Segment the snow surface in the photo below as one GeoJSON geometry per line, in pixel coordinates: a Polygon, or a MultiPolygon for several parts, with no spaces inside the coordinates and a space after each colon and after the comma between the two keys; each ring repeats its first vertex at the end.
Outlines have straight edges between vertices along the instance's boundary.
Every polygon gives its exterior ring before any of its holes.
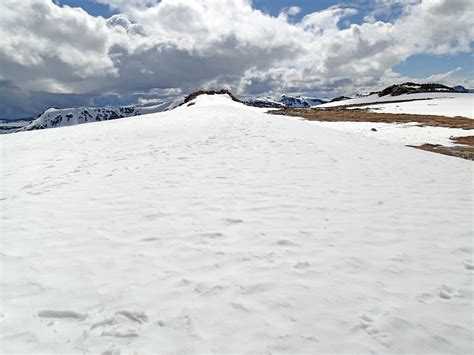
{"type": "MultiPolygon", "coordinates": [[[[319,107],[328,107],[343,106],[355,104],[361,104],[375,100],[404,100],[415,97],[418,101],[376,104],[354,107],[358,109],[369,109],[374,112],[440,115],[451,117],[460,116],[474,118],[474,95],[459,93],[425,93],[421,94],[412,94],[396,96],[387,96],[379,97],[375,95],[321,105],[319,107]]],[[[438,127],[418,127],[419,123],[387,123],[365,122],[337,122],[305,121],[322,127],[331,128],[355,134],[383,140],[390,142],[408,145],[421,145],[427,143],[448,146],[454,145],[450,137],[470,136],[474,134],[474,130],[468,130],[438,127]],[[372,127],[378,131],[373,132],[372,127]]]]}
{"type": "Polygon", "coordinates": [[[368,108],[376,110],[376,112],[393,113],[403,113],[420,114],[441,115],[451,117],[460,116],[474,118],[474,95],[471,93],[419,93],[415,94],[408,94],[396,96],[387,95],[380,98],[377,94],[359,98],[346,100],[319,105],[318,108],[332,107],[352,105],[358,105],[367,104],[367,106],[356,108],[368,108]],[[392,101],[401,101],[403,100],[418,100],[416,101],[389,103],[392,101]],[[378,106],[377,103],[385,103],[378,106]]]}
{"type": "Polygon", "coordinates": [[[352,134],[379,139],[390,142],[406,145],[422,145],[426,143],[447,146],[452,146],[456,145],[449,137],[455,137],[470,136],[474,135],[474,130],[457,129],[441,127],[424,126],[420,127],[418,122],[400,124],[396,123],[357,122],[346,121],[338,122],[304,121],[311,124],[323,127],[331,128],[347,132],[352,134]],[[374,127],[377,131],[371,131],[374,127]]]}
{"type": "Polygon", "coordinates": [[[371,105],[358,108],[368,108],[372,111],[383,113],[393,113],[397,114],[401,113],[438,115],[450,117],[460,116],[474,119],[474,95],[470,93],[466,94],[458,94],[454,97],[440,98],[429,100],[423,100],[400,103],[387,103],[380,105],[371,105]]]}
{"type": "Polygon", "coordinates": [[[0,136],[2,155],[0,276],[0,341],[2,353],[77,353],[113,351],[146,353],[157,352],[270,352],[274,353],[369,352],[471,353],[473,341],[473,287],[472,162],[322,128],[282,116],[272,116],[234,102],[226,96],[200,96],[193,106],[133,118],[0,136]]]}

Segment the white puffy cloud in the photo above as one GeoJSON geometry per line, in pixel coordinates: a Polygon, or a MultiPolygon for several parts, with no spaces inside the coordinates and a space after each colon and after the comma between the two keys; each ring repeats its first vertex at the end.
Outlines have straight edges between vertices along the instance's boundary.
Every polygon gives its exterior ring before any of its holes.
{"type": "Polygon", "coordinates": [[[334,6],[322,11],[308,14],[299,21],[291,19],[302,10],[297,7],[286,8],[277,16],[271,16],[254,8],[250,0],[95,0],[115,8],[117,14],[107,19],[92,16],[80,9],[57,5],[51,0],[1,0],[0,6],[0,81],[5,84],[1,92],[10,97],[0,104],[0,115],[12,111],[13,101],[18,102],[20,96],[48,97],[49,104],[51,95],[74,95],[86,101],[94,97],[113,102],[141,99],[150,102],[164,92],[184,92],[202,87],[227,87],[242,95],[286,92],[290,91],[333,95],[378,87],[390,80],[402,79],[391,68],[415,54],[452,55],[458,53],[469,53],[474,39],[473,8],[469,0],[373,0],[373,11],[363,24],[339,25],[358,13],[356,8],[334,6]],[[395,19],[379,21],[377,15],[395,7],[401,10],[395,19]]]}
{"type": "Polygon", "coordinates": [[[49,1],[24,1],[2,0],[0,7],[0,53],[2,62],[29,68],[28,78],[37,74],[38,69],[49,71],[58,64],[71,68],[70,76],[87,77],[99,75],[114,75],[117,71],[108,53],[110,36],[109,31],[103,18],[91,16],[79,8],[59,7],[49,1]]]}
{"type": "Polygon", "coordinates": [[[282,12],[280,13],[286,16],[295,16],[299,14],[302,10],[300,7],[296,6],[292,6],[290,7],[284,8],[282,12]]]}

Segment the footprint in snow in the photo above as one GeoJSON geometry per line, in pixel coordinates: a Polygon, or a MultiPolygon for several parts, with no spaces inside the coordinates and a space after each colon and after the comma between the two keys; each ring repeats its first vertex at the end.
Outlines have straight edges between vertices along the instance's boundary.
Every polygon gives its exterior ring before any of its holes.
{"type": "Polygon", "coordinates": [[[293,266],[294,268],[302,270],[308,268],[310,265],[310,263],[306,261],[304,262],[298,262],[293,266]]]}
{"type": "Polygon", "coordinates": [[[153,237],[147,237],[140,240],[146,242],[151,242],[159,240],[159,238],[153,237]]]}
{"type": "Polygon", "coordinates": [[[470,260],[466,260],[464,263],[465,269],[468,270],[474,270],[474,263],[470,260]]]}
{"type": "Polygon", "coordinates": [[[245,312],[249,312],[249,309],[245,307],[245,306],[240,303],[235,303],[235,302],[231,304],[232,308],[236,310],[244,311],[245,312]]]}
{"type": "Polygon", "coordinates": [[[208,233],[201,233],[201,236],[207,238],[215,239],[216,238],[221,238],[225,235],[219,232],[210,232],[208,233]]]}
{"type": "Polygon", "coordinates": [[[224,222],[230,225],[234,224],[238,224],[243,223],[243,220],[240,219],[226,218],[222,220],[224,221],[224,222]]]}
{"type": "Polygon", "coordinates": [[[224,289],[225,287],[221,285],[213,285],[206,283],[202,282],[198,284],[197,284],[195,288],[194,287],[194,292],[201,295],[208,295],[221,293],[224,289]]]}
{"type": "Polygon", "coordinates": [[[443,300],[449,300],[453,298],[459,298],[463,297],[458,291],[451,287],[445,285],[441,285],[435,292],[431,293],[423,293],[417,297],[417,300],[424,303],[428,303],[433,302],[433,301],[442,299],[443,300]]]}
{"type": "Polygon", "coordinates": [[[298,245],[288,240],[280,240],[276,242],[277,245],[284,246],[296,246],[298,245]]]}
{"type": "Polygon", "coordinates": [[[377,325],[378,321],[383,314],[378,312],[376,313],[365,313],[360,317],[359,324],[359,328],[364,330],[368,335],[376,341],[383,345],[388,347],[391,344],[392,340],[389,334],[381,331],[377,325]]]}
{"type": "Polygon", "coordinates": [[[64,319],[77,320],[81,321],[85,319],[86,319],[87,315],[85,314],[73,311],[61,310],[63,311],[53,310],[42,310],[37,313],[38,317],[43,318],[49,318],[64,319]]]}
{"type": "Polygon", "coordinates": [[[139,336],[142,325],[148,322],[148,317],[145,312],[141,311],[119,310],[114,313],[114,314],[94,323],[90,327],[89,332],[86,332],[85,336],[90,336],[88,335],[105,337],[126,338],[134,338],[139,336]]]}
{"type": "Polygon", "coordinates": [[[439,289],[438,287],[437,293],[440,298],[448,300],[455,297],[462,297],[462,296],[459,292],[452,288],[445,285],[442,285],[439,289]]]}

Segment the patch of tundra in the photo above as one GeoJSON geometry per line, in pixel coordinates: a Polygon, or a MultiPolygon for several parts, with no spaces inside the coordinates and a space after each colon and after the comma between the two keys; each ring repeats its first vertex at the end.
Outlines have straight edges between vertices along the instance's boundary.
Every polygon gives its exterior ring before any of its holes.
{"type": "Polygon", "coordinates": [[[0,136],[2,157],[1,213],[0,344],[3,353],[150,353],[154,352],[197,353],[209,352],[334,353],[468,353],[472,351],[473,254],[472,195],[472,162],[425,152],[368,138],[349,135],[283,117],[275,117],[217,95],[197,97],[194,106],[182,106],[172,111],[133,118],[0,136]]]}

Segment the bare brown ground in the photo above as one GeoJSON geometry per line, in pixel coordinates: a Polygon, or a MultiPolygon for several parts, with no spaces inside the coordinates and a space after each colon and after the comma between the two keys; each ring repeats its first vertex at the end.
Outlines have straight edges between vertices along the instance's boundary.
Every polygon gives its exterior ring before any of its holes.
{"type": "Polygon", "coordinates": [[[469,160],[474,161],[474,136],[469,136],[467,137],[455,137],[449,138],[456,144],[463,144],[450,147],[442,146],[443,145],[426,144],[419,146],[409,146],[411,147],[423,150],[456,157],[469,160]]]}
{"type": "MultiPolygon", "coordinates": [[[[295,109],[287,108],[268,112],[272,114],[302,117],[307,120],[314,121],[337,122],[343,122],[347,121],[356,122],[402,123],[417,122],[421,126],[429,126],[451,128],[458,128],[467,130],[474,129],[474,120],[464,117],[452,117],[429,115],[401,114],[378,113],[360,109],[347,109],[339,107],[337,108],[330,108],[295,109]]],[[[430,144],[426,144],[419,146],[409,146],[419,149],[474,161],[474,136],[456,137],[449,138],[457,145],[452,147],[430,144]]]]}
{"type": "Polygon", "coordinates": [[[418,122],[420,126],[428,126],[454,128],[467,129],[474,129],[474,120],[464,117],[452,117],[429,115],[401,114],[378,113],[360,109],[346,109],[338,107],[339,108],[329,108],[295,109],[287,108],[269,112],[272,114],[301,117],[311,121],[325,121],[334,122],[341,121],[364,122],[395,123],[401,123],[418,122]]]}
{"type": "Polygon", "coordinates": [[[450,139],[456,144],[460,144],[470,146],[474,148],[474,136],[467,136],[463,137],[451,137],[450,139]]]}

